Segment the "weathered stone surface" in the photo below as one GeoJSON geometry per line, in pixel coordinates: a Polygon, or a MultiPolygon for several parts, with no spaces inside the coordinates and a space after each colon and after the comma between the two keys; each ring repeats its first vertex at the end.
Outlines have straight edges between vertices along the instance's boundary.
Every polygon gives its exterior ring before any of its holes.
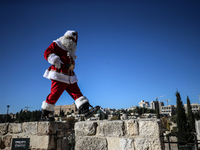
{"type": "Polygon", "coordinates": [[[31,136],[30,137],[30,149],[55,149],[55,148],[56,144],[55,146],[54,136],[50,136],[46,135],[40,136],[33,135],[31,136]]]}
{"type": "Polygon", "coordinates": [[[36,122],[24,122],[22,125],[23,130],[24,134],[29,135],[37,135],[37,129],[38,123],[36,122]]]}
{"type": "Polygon", "coordinates": [[[5,147],[11,147],[11,143],[12,137],[11,135],[8,135],[4,137],[3,140],[5,147]]]}
{"type": "Polygon", "coordinates": [[[23,132],[22,131],[22,124],[20,123],[12,123],[10,124],[9,125],[9,129],[8,130],[9,132],[14,134],[19,133],[23,132]]]}
{"type": "Polygon", "coordinates": [[[75,135],[78,136],[89,136],[94,135],[96,134],[96,130],[97,124],[96,122],[89,121],[86,121],[82,122],[77,122],[75,125],[75,135]]]}
{"type": "Polygon", "coordinates": [[[37,132],[38,130],[38,135],[47,135],[50,134],[48,135],[56,134],[56,130],[58,129],[58,123],[54,122],[49,122],[45,121],[43,122],[38,122],[38,128],[37,132]]]}
{"type": "MultiPolygon", "coordinates": [[[[135,138],[134,140],[135,150],[152,150],[152,148],[150,142],[148,138],[135,138]]],[[[153,149],[156,150],[160,150],[158,149],[153,149]]]]}
{"type": "Polygon", "coordinates": [[[139,135],[142,136],[158,136],[160,135],[160,131],[161,129],[159,127],[159,123],[156,121],[140,120],[139,123],[139,135]]]}
{"type": "Polygon", "coordinates": [[[76,140],[76,144],[75,149],[78,150],[108,150],[107,146],[107,142],[106,138],[96,137],[91,137],[86,136],[82,137],[77,137],[76,140]]]}
{"type": "MultiPolygon", "coordinates": [[[[159,150],[164,150],[160,135],[161,135],[161,124],[159,120],[125,120],[123,121],[88,121],[78,122],[75,124],[76,146],[76,150],[94,150],[98,149],[107,150],[159,150]]],[[[12,138],[30,138],[30,149],[35,150],[44,149],[42,150],[56,149],[56,142],[55,137],[61,137],[61,134],[56,135],[56,131],[60,129],[68,129],[68,122],[28,122],[23,124],[18,123],[4,124],[0,124],[0,149],[6,150],[11,148],[11,143],[12,138]]]]}
{"type": "Polygon", "coordinates": [[[108,150],[135,150],[134,147],[133,139],[127,138],[119,138],[109,137],[111,138],[107,138],[108,144],[108,150]]]}
{"type": "Polygon", "coordinates": [[[8,133],[8,129],[9,123],[0,123],[0,135],[4,135],[8,133]]]}
{"type": "Polygon", "coordinates": [[[128,135],[132,136],[140,134],[139,133],[139,127],[138,120],[129,120],[125,122],[126,124],[127,131],[128,135]]]}
{"type": "Polygon", "coordinates": [[[136,150],[144,150],[142,149],[147,150],[145,149],[152,150],[162,150],[162,149],[164,150],[164,148],[161,142],[160,143],[160,139],[155,137],[150,137],[152,138],[136,138],[134,139],[134,143],[136,150]]]}
{"type": "Polygon", "coordinates": [[[196,121],[195,122],[195,126],[197,135],[200,135],[200,120],[196,121]]]}
{"type": "Polygon", "coordinates": [[[124,135],[124,122],[122,121],[100,121],[99,123],[98,121],[97,132],[97,136],[110,137],[119,137],[124,135]]]}
{"type": "Polygon", "coordinates": [[[5,146],[2,138],[0,136],[0,149],[6,148],[5,147],[5,146]]]}

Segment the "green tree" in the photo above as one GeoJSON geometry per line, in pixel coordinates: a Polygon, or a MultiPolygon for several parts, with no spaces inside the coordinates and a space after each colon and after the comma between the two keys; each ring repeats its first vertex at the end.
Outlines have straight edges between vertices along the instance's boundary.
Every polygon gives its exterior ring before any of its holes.
{"type": "Polygon", "coordinates": [[[193,115],[190,101],[189,97],[187,95],[187,112],[188,116],[187,114],[188,118],[188,132],[195,132],[195,122],[194,115],[193,115]]]}
{"type": "Polygon", "coordinates": [[[99,111],[99,120],[103,120],[103,115],[101,111],[99,111]]]}
{"type": "Polygon", "coordinates": [[[24,116],[22,108],[21,110],[18,117],[18,121],[19,123],[23,123],[24,121],[24,116]]]}
{"type": "Polygon", "coordinates": [[[157,119],[160,119],[159,107],[159,103],[157,99],[156,100],[156,113],[157,119]]]}
{"type": "Polygon", "coordinates": [[[170,126],[171,124],[169,120],[167,122],[167,130],[170,130],[170,126]]]}
{"type": "Polygon", "coordinates": [[[118,118],[118,120],[121,120],[120,116],[120,112],[118,112],[118,116],[117,114],[118,118]]]}
{"type": "Polygon", "coordinates": [[[16,116],[16,120],[18,120],[19,114],[17,111],[16,116]]]}
{"type": "Polygon", "coordinates": [[[170,121],[174,122],[175,124],[177,120],[177,115],[175,115],[170,117],[170,121]]]}
{"type": "MultiPolygon", "coordinates": [[[[177,122],[176,120],[177,124],[177,129],[179,133],[182,133],[187,132],[187,120],[184,107],[182,101],[181,102],[181,97],[179,93],[180,92],[176,92],[177,104],[177,122]]],[[[181,141],[186,141],[187,139],[187,135],[185,134],[178,134],[178,140],[181,141]]]]}
{"type": "Polygon", "coordinates": [[[30,122],[31,118],[31,112],[29,111],[24,111],[25,117],[24,121],[26,122],[30,122]]]}
{"type": "Polygon", "coordinates": [[[116,115],[112,117],[111,120],[119,120],[119,119],[118,115],[116,115]]]}
{"type": "MultiPolygon", "coordinates": [[[[187,116],[188,120],[187,118],[188,122],[188,129],[187,127],[188,131],[189,132],[195,132],[195,122],[194,115],[193,115],[191,106],[189,97],[187,95],[187,116]]],[[[188,138],[188,142],[194,142],[193,137],[194,136],[189,136],[188,138]]]]}
{"type": "Polygon", "coordinates": [[[63,117],[64,117],[64,112],[61,108],[60,106],[60,116],[63,117]]]}

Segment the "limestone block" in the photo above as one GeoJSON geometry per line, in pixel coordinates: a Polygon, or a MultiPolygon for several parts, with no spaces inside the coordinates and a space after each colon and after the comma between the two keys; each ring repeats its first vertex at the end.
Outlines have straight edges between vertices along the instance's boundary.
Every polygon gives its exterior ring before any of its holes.
{"type": "Polygon", "coordinates": [[[139,133],[139,125],[137,120],[129,120],[125,122],[126,124],[127,132],[129,136],[138,135],[139,133]]]}
{"type": "Polygon", "coordinates": [[[55,149],[56,145],[54,140],[54,136],[49,136],[45,135],[39,136],[35,135],[31,135],[30,138],[30,149],[55,149]]]}
{"type": "Polygon", "coordinates": [[[98,121],[97,132],[97,136],[112,137],[119,137],[124,135],[124,122],[122,121],[100,121],[99,123],[98,121]]]}
{"type": "Polygon", "coordinates": [[[195,124],[195,126],[197,135],[199,135],[200,137],[200,119],[198,122],[196,119],[195,124]]]}
{"type": "Polygon", "coordinates": [[[86,121],[82,122],[76,122],[75,125],[75,135],[78,136],[89,136],[94,135],[96,134],[96,130],[97,124],[96,122],[89,121],[86,121]]]}
{"type": "Polygon", "coordinates": [[[140,120],[139,123],[139,135],[142,136],[155,136],[159,137],[160,133],[159,123],[156,121],[140,120]]]}
{"type": "Polygon", "coordinates": [[[38,123],[36,122],[24,122],[22,125],[23,131],[25,135],[37,135],[37,129],[38,123]]]}
{"type": "Polygon", "coordinates": [[[134,140],[135,150],[160,150],[164,149],[164,146],[163,149],[161,143],[159,139],[160,138],[154,137],[150,137],[152,138],[135,138],[134,140]]]}
{"type": "Polygon", "coordinates": [[[56,134],[56,130],[58,129],[58,123],[56,122],[52,122],[44,121],[42,122],[38,122],[38,128],[37,132],[38,130],[38,135],[47,135],[50,134],[48,135],[56,134]]]}
{"type": "MultiPolygon", "coordinates": [[[[197,136],[197,140],[200,141],[200,136],[198,134],[197,136]]],[[[198,144],[198,147],[200,147],[200,144],[198,144]]]]}
{"type": "Polygon", "coordinates": [[[1,138],[0,136],[0,149],[4,149],[5,147],[3,140],[2,136],[1,138]]]}
{"type": "MultiPolygon", "coordinates": [[[[134,140],[135,150],[152,150],[151,144],[149,140],[150,139],[144,138],[135,138],[134,140]]],[[[160,150],[158,149],[153,149],[156,150],[160,150]]]]}
{"type": "Polygon", "coordinates": [[[97,137],[91,136],[93,137],[82,136],[84,137],[76,137],[76,143],[75,150],[108,150],[107,146],[107,142],[106,138],[97,137]]]}
{"type": "Polygon", "coordinates": [[[0,135],[4,135],[8,133],[8,129],[9,123],[0,123],[0,135]]]}
{"type": "Polygon", "coordinates": [[[5,147],[11,147],[11,141],[12,143],[11,139],[12,141],[12,136],[10,135],[8,135],[4,137],[3,140],[5,147]]]}
{"type": "Polygon", "coordinates": [[[11,123],[9,126],[8,132],[9,131],[11,133],[16,134],[17,133],[21,133],[22,131],[22,124],[20,123],[11,123]]]}
{"type": "Polygon", "coordinates": [[[107,138],[108,144],[108,150],[135,150],[134,148],[134,144],[133,139],[127,138],[116,138],[110,137],[112,138],[107,138]]]}

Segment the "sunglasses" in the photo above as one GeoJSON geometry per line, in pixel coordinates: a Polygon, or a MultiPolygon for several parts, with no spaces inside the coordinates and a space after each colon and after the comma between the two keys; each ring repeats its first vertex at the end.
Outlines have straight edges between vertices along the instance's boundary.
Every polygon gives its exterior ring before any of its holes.
{"type": "Polygon", "coordinates": [[[75,36],[77,35],[77,32],[73,32],[72,35],[75,36]]]}

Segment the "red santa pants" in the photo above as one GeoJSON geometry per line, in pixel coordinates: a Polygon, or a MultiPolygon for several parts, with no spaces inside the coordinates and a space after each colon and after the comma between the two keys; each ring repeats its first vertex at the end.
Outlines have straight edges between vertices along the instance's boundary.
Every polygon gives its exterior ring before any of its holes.
{"type": "Polygon", "coordinates": [[[47,96],[46,101],[49,104],[55,104],[64,91],[66,90],[73,99],[75,100],[80,97],[83,96],[78,86],[77,82],[73,84],[69,84],[53,80],[50,81],[52,81],[51,86],[51,93],[47,96]]]}

